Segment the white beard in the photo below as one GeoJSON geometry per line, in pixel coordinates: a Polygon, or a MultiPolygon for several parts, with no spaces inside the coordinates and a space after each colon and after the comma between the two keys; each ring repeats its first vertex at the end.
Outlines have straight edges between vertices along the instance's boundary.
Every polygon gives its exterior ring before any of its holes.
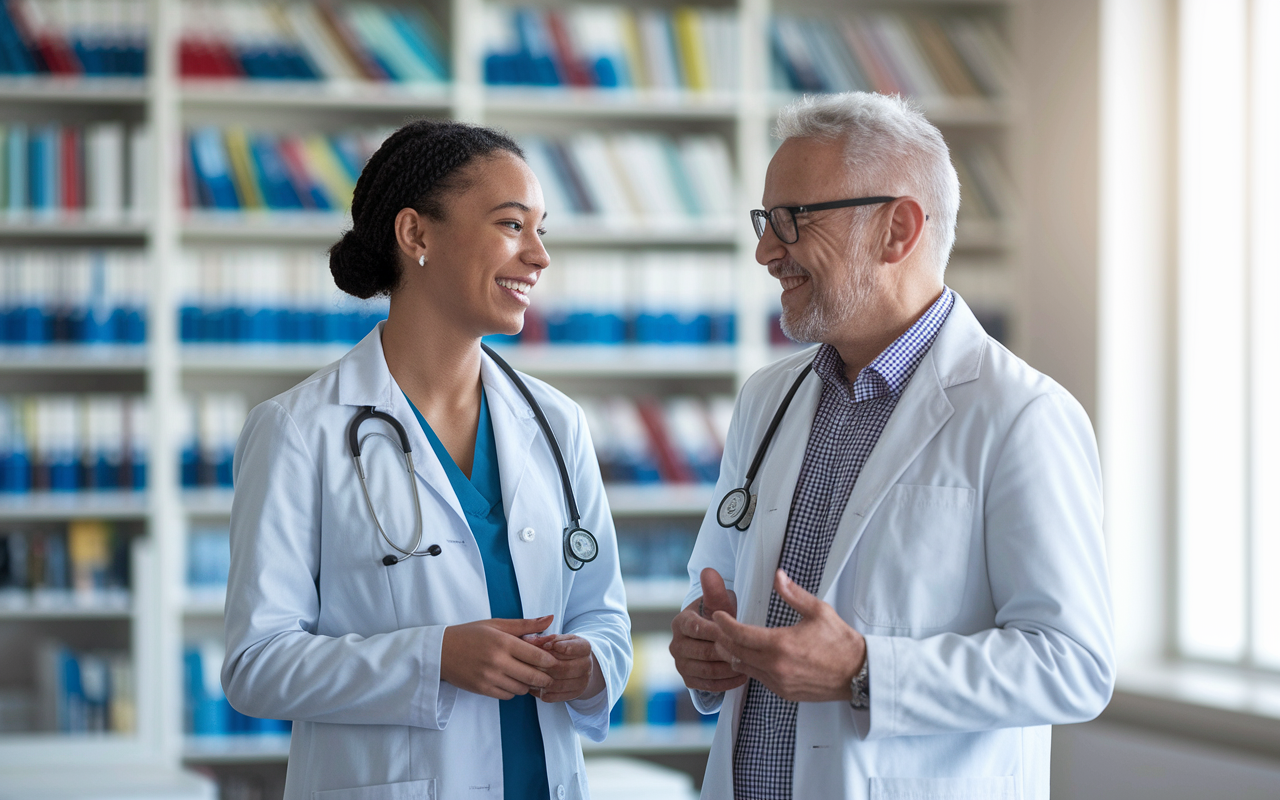
{"type": "MultiPolygon", "coordinates": [[[[790,311],[784,306],[780,322],[783,333],[790,339],[798,343],[812,343],[825,342],[834,330],[864,310],[869,305],[875,289],[875,276],[864,251],[868,249],[860,243],[851,247],[851,256],[846,265],[846,271],[828,286],[821,290],[810,276],[811,300],[805,307],[790,311]]],[[[788,259],[769,271],[777,278],[793,275],[810,275],[808,271],[788,259]]]]}

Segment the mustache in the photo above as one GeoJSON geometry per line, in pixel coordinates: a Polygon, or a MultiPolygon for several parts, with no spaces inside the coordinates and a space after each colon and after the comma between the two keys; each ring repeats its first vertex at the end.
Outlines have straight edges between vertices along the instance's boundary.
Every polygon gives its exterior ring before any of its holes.
{"type": "Polygon", "coordinates": [[[804,268],[792,259],[790,257],[770,262],[767,266],[769,274],[776,279],[799,276],[810,277],[809,271],[804,268]]]}

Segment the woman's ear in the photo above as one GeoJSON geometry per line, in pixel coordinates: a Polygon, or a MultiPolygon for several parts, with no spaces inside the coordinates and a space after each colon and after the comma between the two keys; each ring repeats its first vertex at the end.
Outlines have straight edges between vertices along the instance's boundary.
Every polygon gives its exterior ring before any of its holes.
{"type": "Polygon", "coordinates": [[[401,252],[411,263],[423,263],[430,258],[430,233],[425,216],[411,208],[403,208],[396,216],[394,226],[397,243],[401,252]]]}

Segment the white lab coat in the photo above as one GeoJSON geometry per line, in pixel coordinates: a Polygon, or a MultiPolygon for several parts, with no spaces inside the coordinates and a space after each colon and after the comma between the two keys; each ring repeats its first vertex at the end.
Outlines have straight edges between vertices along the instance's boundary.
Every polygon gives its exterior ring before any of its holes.
{"type": "MultiPolygon", "coordinates": [[[[221,679],[232,706],[249,715],[294,720],[285,795],[288,800],[388,800],[504,797],[498,700],[456,689],[439,677],[444,627],[491,617],[481,556],[448,478],[384,360],[380,326],[339,361],[252,411],[237,446],[231,533],[231,570],[226,607],[227,655],[221,679]],[[376,436],[364,444],[369,487],[382,524],[394,541],[407,549],[414,537],[412,489],[420,494],[424,527],[422,548],[439,543],[441,556],[413,558],[388,568],[381,559],[392,551],[381,539],[371,519],[348,448],[347,423],[366,404],[393,415],[406,429],[415,461],[416,479],[411,485],[398,444],[376,436]]],[[[630,634],[613,524],[583,413],[571,400],[542,382],[527,378],[564,451],[584,524],[599,539],[599,557],[575,574],[562,557],[562,532],[567,520],[564,494],[553,456],[527,402],[488,356],[482,356],[481,372],[496,441],[509,543],[526,618],[555,614],[552,633],[574,633],[589,641],[605,678],[606,690],[590,700],[537,705],[552,800],[588,797],[578,732],[599,742],[607,732],[609,710],[624,688],[631,665],[630,634]]],[[[396,435],[386,423],[365,422],[360,433],[396,435]]]]}
{"type": "MultiPolygon", "coordinates": [[[[1050,725],[1090,720],[1110,699],[1114,675],[1111,620],[1102,530],[1101,480],[1094,436],[1085,412],[1067,392],[988,337],[960,298],[903,393],[851,494],[832,544],[817,594],[867,638],[871,703],[869,711],[854,711],[848,702],[799,703],[792,797],[892,800],[1043,800],[1049,797],[1050,725]]],[[[746,533],[718,526],[713,507],[703,523],[689,567],[693,583],[686,604],[701,595],[697,576],[704,567],[716,568],[739,597],[739,620],[763,626],[798,476],[821,391],[821,380],[811,373],[796,395],[753,486],[759,494],[755,515],[746,533]]],[[[778,403],[815,351],[811,349],[760,370],[746,383],[737,400],[715,499],[740,483],[778,403]]],[[[693,692],[700,709],[721,711],[702,793],[703,798],[732,798],[732,753],[746,687],[722,694],[693,692]]]]}

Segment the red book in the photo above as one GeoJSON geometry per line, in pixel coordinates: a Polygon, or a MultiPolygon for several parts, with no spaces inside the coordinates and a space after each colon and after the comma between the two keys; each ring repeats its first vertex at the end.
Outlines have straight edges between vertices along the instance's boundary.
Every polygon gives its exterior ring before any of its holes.
{"type": "Polygon", "coordinates": [[[545,15],[547,27],[550,33],[558,62],[562,72],[564,82],[571,86],[591,86],[592,82],[584,66],[574,53],[571,37],[562,15],[557,11],[546,11],[545,15]]]}
{"type": "Polygon", "coordinates": [[[64,210],[82,209],[84,205],[83,142],[81,130],[75,127],[67,126],[62,129],[60,139],[60,150],[59,154],[61,173],[61,205],[64,210]]]}
{"type": "Polygon", "coordinates": [[[652,399],[644,399],[637,402],[638,410],[650,439],[650,443],[657,457],[660,474],[664,482],[688,483],[693,481],[693,473],[683,456],[671,443],[666,424],[664,411],[660,403],[652,399]]]}
{"type": "Polygon", "coordinates": [[[290,182],[305,208],[310,209],[318,208],[318,204],[312,194],[312,189],[316,185],[306,167],[306,159],[299,140],[291,136],[281,136],[278,141],[278,151],[289,175],[290,182]]]}

